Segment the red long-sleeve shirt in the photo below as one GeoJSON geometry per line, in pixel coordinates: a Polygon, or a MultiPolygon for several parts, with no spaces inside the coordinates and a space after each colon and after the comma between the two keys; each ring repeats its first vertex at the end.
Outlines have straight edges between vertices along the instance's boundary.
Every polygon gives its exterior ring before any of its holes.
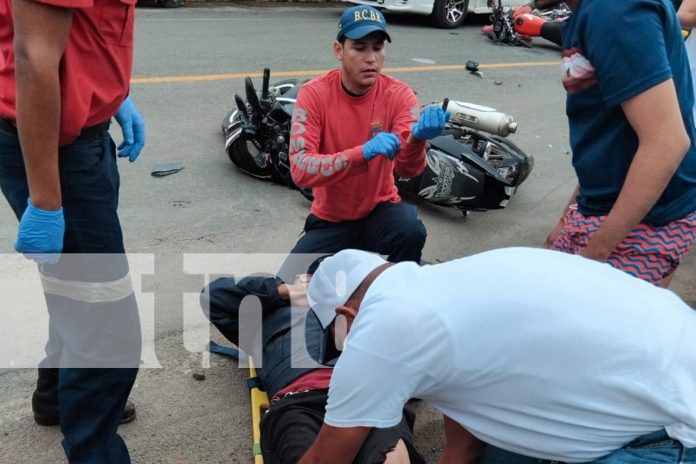
{"type": "Polygon", "coordinates": [[[393,175],[394,168],[401,176],[409,178],[420,174],[425,166],[425,141],[408,143],[411,127],[419,115],[419,104],[414,92],[404,82],[382,74],[367,93],[358,97],[351,96],[342,88],[341,77],[342,71],[338,69],[304,84],[300,90],[293,114],[289,153],[293,181],[300,187],[312,187],[314,195],[312,213],[322,219],[335,222],[365,218],[380,202],[400,202],[393,175]],[[363,158],[362,145],[381,131],[392,132],[401,139],[400,151],[393,162],[380,155],[367,162],[363,158]]]}

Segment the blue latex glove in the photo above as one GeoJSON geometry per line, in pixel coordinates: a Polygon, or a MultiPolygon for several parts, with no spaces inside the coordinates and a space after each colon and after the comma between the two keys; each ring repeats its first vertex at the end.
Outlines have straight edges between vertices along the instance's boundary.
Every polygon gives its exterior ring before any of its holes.
{"type": "Polygon", "coordinates": [[[123,135],[123,141],[118,147],[118,157],[128,157],[130,162],[134,162],[138,157],[145,143],[145,128],[144,121],[135,106],[130,97],[127,97],[122,104],[115,116],[116,120],[121,127],[123,135]]]}
{"type": "Polygon", "coordinates": [[[21,218],[17,238],[15,245],[15,250],[23,253],[38,263],[54,263],[58,262],[63,246],[65,223],[62,208],[56,211],[48,211],[34,207],[29,198],[27,207],[21,218]]]}
{"type": "Polygon", "coordinates": [[[445,111],[439,106],[428,106],[422,111],[418,120],[412,127],[412,135],[418,139],[422,140],[431,139],[441,135],[446,123],[450,117],[450,113],[445,111]]]}
{"type": "Polygon", "coordinates": [[[363,158],[367,161],[369,161],[378,155],[381,154],[392,161],[400,149],[400,142],[398,137],[394,134],[387,132],[381,132],[363,145],[363,158]]]}

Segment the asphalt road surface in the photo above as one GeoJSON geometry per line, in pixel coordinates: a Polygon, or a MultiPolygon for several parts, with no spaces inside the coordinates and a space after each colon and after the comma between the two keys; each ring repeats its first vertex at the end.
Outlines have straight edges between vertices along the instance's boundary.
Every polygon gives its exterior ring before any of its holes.
{"type": "MultiPolygon", "coordinates": [[[[220,334],[201,321],[195,294],[209,277],[188,274],[223,274],[253,254],[288,252],[299,235],[310,204],[296,192],[246,176],[235,169],[225,155],[220,128],[223,116],[233,105],[233,92],[243,92],[243,76],[251,75],[259,85],[261,68],[268,66],[276,78],[315,76],[338,65],[330,51],[342,5],[239,5],[231,6],[199,6],[170,10],[143,7],[137,10],[135,64],[131,95],[147,122],[147,146],[137,163],[120,162],[122,180],[120,210],[127,250],[145,263],[151,275],[141,281],[153,339],[148,364],[163,367],[142,369],[132,395],[139,418],[120,429],[136,463],[251,463],[250,405],[244,380],[246,373],[230,360],[198,353],[208,335],[221,342],[220,334]],[[178,160],[186,167],[179,173],[159,179],[149,175],[154,164],[178,160]]],[[[433,263],[503,246],[541,246],[573,189],[563,91],[559,81],[559,56],[557,48],[539,39],[532,48],[498,46],[478,33],[486,18],[470,18],[463,27],[451,31],[432,28],[425,17],[388,16],[393,41],[387,48],[386,71],[413,86],[422,104],[447,98],[487,105],[515,115],[520,130],[510,139],[536,157],[535,169],[505,210],[463,215],[457,210],[421,205],[420,214],[429,232],[423,258],[433,263]],[[463,70],[467,59],[480,62],[483,79],[463,70]]],[[[35,426],[30,413],[30,397],[36,377],[34,369],[10,369],[5,356],[0,374],[0,463],[64,463],[59,430],[35,426]]],[[[421,403],[416,428],[418,447],[434,463],[443,443],[439,416],[421,403]]],[[[693,253],[679,270],[671,288],[695,307],[696,303],[696,263],[693,253]]],[[[5,201],[0,201],[0,253],[12,253],[17,223],[5,201]]],[[[17,347],[0,338],[4,353],[19,349],[41,353],[42,337],[17,347]]],[[[3,319],[29,309],[4,304],[3,319]]],[[[512,263],[499,273],[524,273],[522,263],[512,263]]],[[[117,127],[112,131],[117,143],[122,139],[117,127]]]]}

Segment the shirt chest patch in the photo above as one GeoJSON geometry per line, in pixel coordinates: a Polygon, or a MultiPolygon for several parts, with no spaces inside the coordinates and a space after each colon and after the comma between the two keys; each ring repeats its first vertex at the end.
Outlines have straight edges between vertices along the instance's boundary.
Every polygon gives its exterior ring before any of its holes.
{"type": "Polygon", "coordinates": [[[378,134],[379,133],[383,131],[383,122],[378,119],[374,119],[370,124],[370,138],[372,138],[378,134]]]}

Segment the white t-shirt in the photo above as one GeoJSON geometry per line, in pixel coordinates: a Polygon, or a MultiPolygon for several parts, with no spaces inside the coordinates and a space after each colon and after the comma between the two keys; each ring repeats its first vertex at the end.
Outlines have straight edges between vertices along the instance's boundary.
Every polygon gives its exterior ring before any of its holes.
{"type": "Polygon", "coordinates": [[[628,275],[605,264],[553,251],[525,248],[507,248],[422,268],[413,263],[400,263],[388,269],[373,282],[362,303],[332,377],[325,423],[338,427],[392,427],[400,421],[404,402],[415,397],[424,399],[487,443],[527,456],[571,462],[591,461],[612,452],[641,435],[665,428],[668,434],[688,447],[696,447],[696,313],[671,292],[628,275]]]}

